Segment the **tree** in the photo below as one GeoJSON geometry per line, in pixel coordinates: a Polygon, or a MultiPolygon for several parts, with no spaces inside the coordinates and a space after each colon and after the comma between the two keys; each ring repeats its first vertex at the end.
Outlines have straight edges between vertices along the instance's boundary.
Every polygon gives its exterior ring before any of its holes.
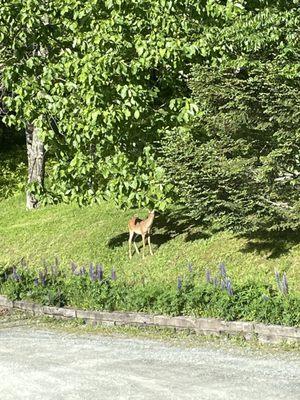
{"type": "MultiPolygon", "coordinates": [[[[35,56],[43,59],[47,58],[47,51],[38,40],[31,43],[31,46],[27,46],[25,35],[20,26],[14,26],[13,15],[18,16],[20,9],[17,4],[8,3],[2,7],[3,14],[2,27],[0,31],[0,40],[1,44],[0,51],[1,56],[0,60],[1,84],[2,102],[1,113],[5,115],[7,111],[6,106],[9,108],[11,104],[11,99],[4,96],[8,94],[13,98],[18,96],[17,92],[13,92],[13,85],[5,85],[6,79],[6,70],[12,72],[17,79],[16,69],[22,65],[18,63],[23,57],[25,61],[35,56]],[[17,36],[11,40],[16,42],[11,48],[7,44],[7,38],[15,33],[17,28],[17,36]],[[6,98],[10,99],[6,105],[6,98]]],[[[34,192],[43,190],[44,184],[45,156],[45,151],[44,144],[38,133],[39,129],[34,126],[34,120],[32,120],[32,116],[28,115],[28,120],[24,119],[23,109],[19,112],[18,108],[24,106],[17,100],[16,104],[17,108],[13,112],[12,116],[7,115],[3,120],[7,119],[9,125],[13,125],[19,113],[22,117],[15,126],[25,128],[28,163],[28,187],[26,193],[26,208],[31,209],[36,208],[38,204],[38,199],[34,192]]],[[[42,26],[46,25],[45,18],[41,23],[42,26]]],[[[28,23],[27,29],[31,29],[31,23],[28,23]]],[[[26,4],[24,8],[28,8],[30,4],[26,4]]],[[[9,79],[12,79],[12,75],[8,74],[9,79]]],[[[23,17],[22,23],[26,22],[23,17]]]]}
{"type": "Polygon", "coordinates": [[[211,65],[199,64],[194,67],[190,84],[199,111],[192,125],[176,129],[165,139],[163,162],[174,185],[178,187],[178,197],[190,216],[219,228],[228,228],[239,231],[274,230],[294,229],[299,228],[299,191],[300,187],[299,128],[300,105],[299,56],[299,30],[300,12],[296,2],[256,2],[256,8],[249,10],[249,4],[241,1],[242,13],[234,19],[234,23],[212,28],[206,35],[206,53],[211,65]]]}
{"type": "MultiPolygon", "coordinates": [[[[203,29],[199,22],[207,13],[198,1],[134,0],[103,1],[93,0],[86,1],[74,0],[64,2],[57,0],[42,2],[35,0],[8,0],[0,5],[1,80],[6,92],[5,103],[8,112],[5,118],[6,123],[25,129],[29,135],[27,143],[41,141],[35,148],[39,150],[39,154],[28,153],[34,160],[29,161],[29,169],[35,160],[44,160],[43,145],[48,153],[51,168],[46,168],[48,199],[51,192],[56,200],[76,200],[81,204],[103,198],[112,198],[121,206],[154,204],[161,209],[166,205],[166,195],[170,186],[163,181],[163,169],[156,164],[157,144],[163,134],[165,127],[177,124],[177,111],[182,109],[180,118],[185,118],[190,109],[185,75],[197,50],[194,44],[194,33],[203,29]],[[32,142],[30,135],[36,138],[32,142]]],[[[39,166],[30,189],[37,196],[43,184],[43,167],[39,166]]]]}

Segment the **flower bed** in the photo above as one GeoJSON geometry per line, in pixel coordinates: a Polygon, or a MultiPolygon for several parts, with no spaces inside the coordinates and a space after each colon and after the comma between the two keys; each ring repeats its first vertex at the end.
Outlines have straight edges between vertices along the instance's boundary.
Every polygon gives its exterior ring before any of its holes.
{"type": "Polygon", "coordinates": [[[240,320],[292,326],[300,326],[300,296],[289,292],[286,274],[282,278],[276,273],[277,287],[271,284],[260,284],[253,282],[241,285],[235,285],[227,275],[225,266],[221,263],[218,276],[212,276],[208,270],[206,276],[202,278],[193,272],[192,265],[188,268],[185,276],[179,277],[174,285],[153,284],[126,280],[119,276],[115,269],[107,271],[100,265],[90,265],[89,268],[79,267],[72,263],[70,270],[60,269],[57,262],[51,266],[44,266],[39,272],[25,265],[17,267],[3,269],[0,275],[0,293],[6,295],[12,300],[30,300],[44,305],[61,307],[65,306],[79,308],[85,310],[142,312],[172,316],[211,317],[234,321],[240,320]]]}

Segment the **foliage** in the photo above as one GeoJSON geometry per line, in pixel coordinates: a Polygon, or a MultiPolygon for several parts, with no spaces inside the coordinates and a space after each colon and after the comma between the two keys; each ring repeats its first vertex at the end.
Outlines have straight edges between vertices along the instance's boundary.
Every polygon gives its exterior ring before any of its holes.
{"type": "Polygon", "coordinates": [[[79,308],[115,311],[138,311],[171,315],[189,315],[205,317],[216,317],[228,320],[243,320],[299,326],[300,322],[299,308],[300,304],[299,296],[288,294],[284,296],[273,289],[271,285],[264,285],[258,286],[250,282],[242,286],[235,286],[234,292],[229,293],[209,283],[198,283],[199,278],[191,272],[185,278],[180,288],[149,283],[142,285],[134,281],[130,282],[117,279],[113,272],[111,275],[103,274],[103,267],[90,265],[88,271],[73,264],[71,273],[53,268],[49,269],[45,268],[38,273],[25,267],[21,268],[14,268],[10,271],[4,270],[0,276],[0,291],[13,299],[29,299],[48,305],[70,306],[79,308]]]}
{"type": "Polygon", "coordinates": [[[168,202],[166,196],[170,189],[169,185],[164,181],[161,168],[153,161],[158,141],[166,125],[173,125],[178,122],[177,115],[181,108],[180,118],[185,118],[189,110],[187,95],[186,75],[196,51],[194,33],[203,29],[199,22],[203,11],[197,1],[178,0],[174,1],[125,0],[111,1],[90,0],[85,2],[74,0],[63,3],[59,0],[53,0],[41,3],[37,0],[10,0],[0,4],[0,50],[1,80],[5,90],[4,104],[8,112],[4,119],[7,124],[23,127],[30,121],[38,128],[46,147],[55,160],[48,183],[49,191],[64,200],[76,199],[80,204],[110,197],[121,206],[155,204],[157,208],[164,209],[168,202]],[[172,108],[168,105],[173,99],[172,108]]]}
{"type": "Polygon", "coordinates": [[[26,184],[26,163],[24,148],[24,136],[23,132],[19,132],[11,128],[6,127],[0,120],[0,199],[6,198],[21,192],[24,191],[26,184]]]}
{"type": "Polygon", "coordinates": [[[13,150],[7,151],[0,153],[0,198],[6,198],[19,193],[25,189],[26,183],[26,165],[24,161],[24,151],[22,147],[17,147],[15,146],[13,150]]]}
{"type": "Polygon", "coordinates": [[[0,5],[0,73],[4,95],[4,103],[7,114],[4,121],[8,124],[23,127],[30,123],[37,127],[48,151],[54,160],[47,183],[48,194],[54,200],[76,200],[81,204],[104,198],[112,198],[119,206],[142,205],[153,206],[162,210],[168,205],[171,187],[156,159],[160,140],[165,131],[188,121],[195,112],[195,107],[190,99],[187,78],[192,63],[212,58],[209,52],[216,52],[219,48],[210,42],[215,29],[221,26],[229,26],[241,15],[262,5],[267,6],[270,1],[246,2],[207,0],[200,1],[192,0],[134,0],[102,1],[96,0],[64,2],[53,0],[41,3],[37,0],[8,0],[0,5]]]}
{"type": "Polygon", "coordinates": [[[177,197],[188,215],[217,228],[229,228],[236,231],[253,232],[263,230],[299,229],[299,195],[300,181],[299,136],[300,96],[299,73],[300,69],[299,34],[300,9],[295,2],[281,2],[280,5],[264,6],[253,11],[242,12],[231,24],[213,28],[214,35],[206,36],[207,57],[212,59],[210,66],[198,64],[193,69],[190,85],[199,111],[192,125],[171,131],[164,141],[162,163],[168,171],[169,179],[177,188],[177,197]]]}

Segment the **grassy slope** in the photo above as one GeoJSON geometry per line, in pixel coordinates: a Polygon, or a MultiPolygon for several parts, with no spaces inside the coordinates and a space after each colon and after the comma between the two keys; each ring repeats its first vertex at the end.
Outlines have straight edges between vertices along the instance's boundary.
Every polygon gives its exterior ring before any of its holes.
{"type": "MultiPolygon", "coordinates": [[[[128,260],[127,249],[127,221],[135,211],[121,211],[107,203],[97,206],[79,208],[75,205],[66,205],[50,206],[31,212],[24,210],[24,200],[21,196],[0,202],[0,265],[16,263],[24,256],[32,265],[41,265],[41,260],[53,261],[54,257],[58,256],[62,265],[68,266],[71,260],[82,265],[87,265],[91,262],[101,262],[106,269],[115,266],[118,274],[124,274],[128,277],[140,275],[144,279],[159,280],[163,282],[176,282],[177,276],[186,274],[188,261],[192,262],[203,280],[206,268],[217,271],[219,262],[225,262],[229,275],[233,278],[233,282],[251,279],[274,282],[274,269],[287,272],[290,285],[294,290],[300,291],[300,248],[297,237],[248,240],[244,238],[238,238],[227,231],[210,236],[201,231],[201,227],[187,228],[184,221],[164,221],[162,216],[156,219],[152,237],[154,256],[150,256],[147,249],[147,258],[143,261],[136,253],[131,261],[128,260]]],[[[136,211],[142,217],[146,216],[146,211],[136,211]]]]}

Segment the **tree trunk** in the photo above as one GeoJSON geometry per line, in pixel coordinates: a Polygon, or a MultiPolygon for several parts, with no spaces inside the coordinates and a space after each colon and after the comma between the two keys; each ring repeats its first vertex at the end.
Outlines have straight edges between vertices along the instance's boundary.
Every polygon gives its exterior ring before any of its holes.
{"type": "MultiPolygon", "coordinates": [[[[38,136],[38,129],[32,125],[28,125],[26,132],[27,158],[28,157],[28,184],[36,183],[42,187],[43,187],[44,183],[45,151],[44,146],[42,142],[38,136]]],[[[38,207],[38,201],[30,190],[27,190],[26,197],[26,205],[27,209],[33,209],[38,207]]]]}

